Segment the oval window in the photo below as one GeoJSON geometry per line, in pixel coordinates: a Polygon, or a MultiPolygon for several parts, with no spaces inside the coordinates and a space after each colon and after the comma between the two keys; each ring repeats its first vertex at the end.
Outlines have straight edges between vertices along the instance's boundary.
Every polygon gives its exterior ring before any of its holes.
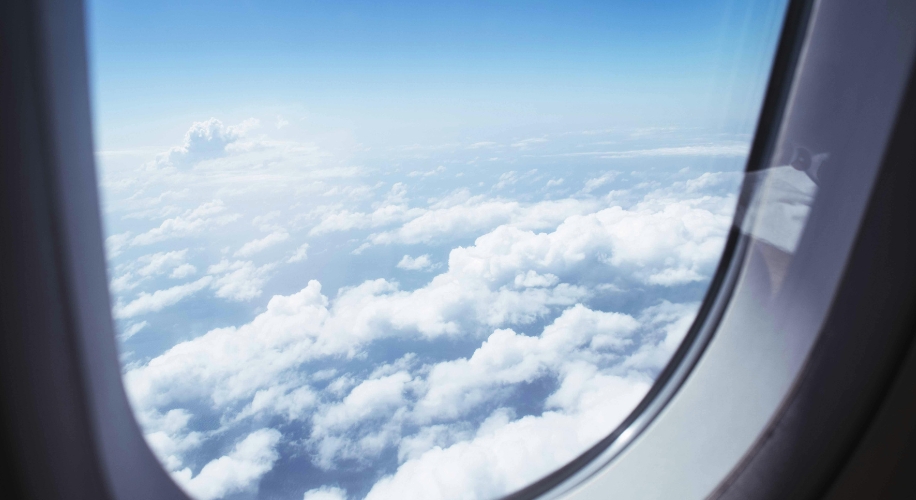
{"type": "Polygon", "coordinates": [[[640,402],[690,326],[725,245],[785,6],[783,1],[534,2],[129,2],[89,1],[94,114],[111,291],[126,389],[148,443],[177,483],[196,499],[493,498],[518,490],[559,468],[608,435],[640,402]]]}

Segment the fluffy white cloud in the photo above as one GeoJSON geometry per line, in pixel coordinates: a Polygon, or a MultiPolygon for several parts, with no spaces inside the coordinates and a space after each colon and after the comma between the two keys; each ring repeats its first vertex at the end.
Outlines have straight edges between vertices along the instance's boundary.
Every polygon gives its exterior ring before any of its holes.
{"type": "Polygon", "coordinates": [[[147,245],[173,238],[197,235],[205,229],[215,225],[225,225],[239,218],[239,214],[225,214],[226,206],[222,201],[217,199],[203,204],[194,209],[190,210],[179,216],[165,220],[157,227],[149,230],[132,238],[131,245],[147,245]]]}
{"type": "Polygon", "coordinates": [[[133,323],[126,327],[120,336],[121,340],[126,340],[132,337],[143,329],[148,326],[148,321],[142,321],[140,322],[133,323]]]}
{"type": "Polygon", "coordinates": [[[568,309],[537,337],[521,335],[511,330],[496,330],[469,359],[462,358],[437,364],[432,367],[426,380],[426,391],[416,404],[415,414],[417,419],[426,422],[438,418],[454,419],[475,406],[499,396],[498,387],[530,382],[549,371],[559,373],[569,364],[584,360],[593,363],[600,359],[602,350],[619,350],[630,343],[629,337],[640,325],[632,316],[588,310],[580,304],[568,309]]]}
{"type": "Polygon", "coordinates": [[[277,230],[262,238],[253,240],[246,243],[234,254],[237,257],[249,257],[279,243],[280,243],[289,239],[289,233],[284,230],[277,230]]]}
{"type": "Polygon", "coordinates": [[[652,383],[648,376],[596,375],[582,389],[576,402],[580,404],[571,411],[547,411],[540,415],[511,420],[511,412],[498,410],[482,425],[472,439],[461,441],[444,448],[437,446],[400,465],[397,472],[378,481],[367,495],[368,500],[395,498],[433,500],[443,499],[492,498],[520,488],[546,474],[574,457],[613,429],[641,399],[652,383]]]}
{"type": "Polygon", "coordinates": [[[196,273],[197,271],[196,267],[188,263],[184,263],[174,268],[172,272],[169,276],[170,278],[181,279],[196,273]]]}
{"type": "Polygon", "coordinates": [[[513,184],[517,183],[519,179],[517,173],[514,171],[510,171],[500,175],[498,182],[494,185],[494,189],[498,190],[513,184]]]}
{"type": "Polygon", "coordinates": [[[192,471],[188,468],[172,473],[175,479],[194,499],[209,500],[220,498],[231,493],[256,490],[259,479],[272,468],[279,455],[276,448],[281,438],[281,433],[273,429],[261,429],[251,433],[237,444],[231,453],[207,463],[196,476],[192,476],[192,471]]]}
{"type": "Polygon", "coordinates": [[[222,122],[214,117],[205,121],[193,123],[191,127],[186,133],[182,145],[172,148],[158,159],[159,163],[172,165],[179,168],[189,168],[201,161],[222,157],[226,155],[227,147],[242,137],[247,130],[258,126],[258,121],[254,119],[249,119],[235,126],[224,126],[222,122]]]}
{"type": "Polygon", "coordinates": [[[188,250],[185,249],[177,251],[161,252],[140,257],[138,260],[146,265],[137,270],[137,274],[141,276],[150,276],[162,274],[168,269],[172,269],[176,268],[185,262],[188,250]]]}
{"type": "Polygon", "coordinates": [[[249,323],[237,328],[233,327],[214,329],[199,337],[178,344],[146,364],[128,371],[125,375],[125,384],[137,407],[145,411],[177,404],[188,404],[195,401],[210,401],[214,407],[232,406],[237,401],[253,398],[257,391],[290,382],[290,370],[316,354],[312,352],[321,328],[328,316],[327,298],[320,294],[320,285],[313,281],[303,290],[290,296],[276,296],[270,300],[266,311],[249,323]]]}
{"type": "Polygon", "coordinates": [[[303,500],[346,500],[347,498],[346,491],[337,487],[324,486],[322,487],[310,490],[305,493],[303,500]]]}
{"type": "Polygon", "coordinates": [[[267,275],[276,266],[269,264],[258,267],[249,261],[237,261],[231,262],[224,258],[220,263],[210,266],[206,271],[211,275],[215,276],[212,283],[216,296],[235,301],[244,301],[252,299],[261,295],[263,286],[267,280],[267,275]]]}
{"type": "Polygon", "coordinates": [[[188,411],[181,409],[173,409],[164,414],[146,413],[140,415],[140,420],[145,432],[144,437],[151,448],[167,470],[174,472],[180,470],[183,464],[183,455],[190,450],[197,448],[203,441],[202,433],[194,431],[188,431],[187,427],[192,416],[188,411]]]}
{"type": "Polygon", "coordinates": [[[415,258],[405,254],[395,267],[407,270],[421,270],[429,268],[433,265],[428,254],[424,254],[415,258]]]}
{"type": "Polygon", "coordinates": [[[585,184],[583,188],[583,192],[589,193],[610,182],[614,180],[619,174],[619,172],[607,172],[598,177],[589,179],[585,184]]]}
{"type": "Polygon", "coordinates": [[[105,240],[106,251],[109,259],[118,256],[129,243],[132,236],[132,232],[126,232],[109,236],[105,240]]]}
{"type": "Polygon", "coordinates": [[[386,199],[378,204],[372,212],[353,212],[347,209],[339,210],[331,210],[320,214],[321,221],[310,230],[309,235],[319,235],[334,232],[366,228],[373,228],[411,219],[423,213],[423,209],[409,207],[406,202],[407,187],[402,183],[395,183],[387,194],[386,199]]]}
{"type": "Polygon", "coordinates": [[[287,261],[287,263],[294,263],[303,261],[308,259],[309,243],[304,243],[297,248],[287,261]]]}
{"type": "MultiPolygon", "coordinates": [[[[434,338],[444,335],[477,335],[490,328],[528,324],[553,310],[569,308],[590,295],[586,288],[564,282],[568,278],[578,280],[580,270],[608,266],[643,283],[665,285],[707,277],[717,258],[724,238],[728,200],[707,198],[683,201],[667,201],[650,197],[628,211],[617,206],[584,216],[570,216],[551,233],[539,233],[504,225],[477,239],[473,246],[456,248],[450,253],[448,270],[414,291],[401,291],[395,282],[373,279],[355,287],[342,289],[332,301],[323,295],[315,280],[295,295],[272,297],[265,311],[248,324],[235,328],[215,329],[202,336],[180,344],[125,375],[131,393],[143,408],[152,408],[209,399],[216,408],[240,401],[249,405],[257,392],[291,382],[301,363],[327,356],[357,356],[367,344],[387,336],[434,338]]],[[[492,384],[509,384],[532,377],[552,366],[542,355],[521,355],[533,368],[515,367],[502,376],[470,370],[465,378],[441,377],[459,388],[450,391],[433,383],[440,373],[433,368],[426,402],[439,397],[442,403],[420,403],[418,408],[447,407],[445,394],[461,394],[474,399],[476,380],[492,384]]],[[[259,294],[263,270],[248,262],[226,260],[208,269],[218,295],[239,299],[259,294]]],[[[524,350],[522,346],[543,344],[504,329],[483,346],[502,345],[524,350]]],[[[596,347],[612,348],[618,340],[600,336],[590,340],[596,347]]],[[[574,307],[559,317],[557,325],[586,309],[574,307]]],[[[120,316],[146,309],[139,303],[121,308],[120,316]]],[[[476,362],[457,360],[456,365],[476,366],[476,362]]],[[[545,331],[545,338],[551,338],[554,326],[545,331]]],[[[478,359],[494,348],[481,349],[478,359]]],[[[256,403],[252,409],[273,407],[256,403]]],[[[422,409],[432,418],[436,412],[422,409]]],[[[437,370],[447,372],[447,364],[437,370]]],[[[580,332],[593,331],[581,326],[580,332]]]]}
{"type": "Polygon", "coordinates": [[[333,468],[335,459],[346,458],[364,461],[370,457],[377,456],[385,447],[393,445],[400,436],[397,414],[402,416],[407,412],[404,407],[407,402],[406,391],[413,378],[404,371],[389,375],[365,380],[351,390],[341,402],[326,405],[316,412],[312,419],[312,430],[310,439],[315,445],[317,453],[313,461],[325,469],[333,468]],[[343,437],[355,427],[372,421],[382,423],[370,432],[354,440],[343,437]]]}
{"type": "MultiPolygon", "coordinates": [[[[126,367],[126,386],[156,456],[198,498],[215,498],[253,490],[277,459],[281,438],[322,469],[373,467],[377,458],[397,453],[397,464],[371,489],[370,498],[491,498],[523,485],[562,464],[604,435],[637,404],[690,325],[697,306],[660,300],[683,296],[683,288],[671,287],[707,280],[721,252],[734,204],[734,196],[717,196],[732,180],[726,175],[706,174],[659,190],[651,183],[599,197],[599,189],[610,189],[617,173],[569,174],[566,185],[584,182],[584,189],[569,199],[508,199],[467,189],[410,193],[394,176],[335,184],[333,176],[366,172],[341,165],[318,167],[290,151],[302,145],[245,142],[244,133],[215,122],[194,125],[180,151],[169,153],[169,163],[190,168],[159,170],[193,182],[183,206],[141,206],[159,227],[132,229],[107,241],[110,252],[206,233],[208,238],[113,266],[112,291],[145,290],[114,309],[120,319],[153,312],[209,287],[210,298],[252,302],[243,306],[258,313],[240,326],[210,323],[209,331],[126,367]],[[400,254],[399,270],[437,270],[425,283],[415,283],[419,276],[388,269],[382,275],[394,278],[344,282],[324,291],[317,280],[298,292],[267,298],[289,284],[269,280],[280,262],[300,262],[313,257],[294,271],[321,276],[328,254],[343,251],[343,255],[365,276],[358,260],[400,254]],[[373,249],[362,257],[346,257],[346,252],[361,243],[368,246],[454,243],[446,263],[432,264],[432,250],[414,248],[373,249]],[[291,239],[291,231],[308,231],[310,241],[262,266],[247,259],[263,250],[291,239]],[[658,294],[627,314],[595,310],[616,293],[658,294]],[[155,291],[151,288],[170,275],[173,279],[193,275],[198,269],[186,261],[191,254],[206,277],[181,286],[155,291]],[[195,476],[191,469],[207,449],[233,450],[208,463],[195,476]],[[252,429],[293,422],[285,438],[268,428],[241,438],[252,429]],[[221,229],[244,213],[255,229],[221,229]],[[256,217],[248,209],[255,206],[263,212],[256,217]]],[[[346,499],[347,492],[328,486],[305,492],[305,500],[346,499]]],[[[506,173],[497,183],[507,191],[528,186],[526,174],[506,173]]],[[[733,153],[707,149],[626,153],[640,155],[733,153]]],[[[147,322],[124,322],[126,332],[136,333],[147,322]]],[[[496,176],[489,172],[478,189],[487,190],[496,176]]],[[[427,177],[445,170],[417,171],[413,177],[427,177]]],[[[519,141],[517,150],[534,146],[539,141],[519,141]]],[[[545,180],[530,179],[539,191],[545,180]]]]}
{"type": "Polygon", "coordinates": [[[597,258],[613,268],[648,284],[669,285],[707,279],[718,260],[726,235],[733,199],[700,198],[681,201],[647,200],[628,210],[617,206],[586,215],[571,215],[551,233],[535,233],[509,225],[501,226],[476,240],[474,246],[452,250],[449,259],[449,273],[464,275],[479,275],[490,281],[504,282],[515,278],[521,269],[550,273],[561,277],[569,275],[577,267],[597,258]]]}
{"type": "Polygon", "coordinates": [[[175,304],[187,297],[207,287],[212,282],[212,277],[206,276],[196,281],[149,293],[143,292],[134,300],[124,305],[120,304],[114,306],[114,316],[118,318],[128,318],[139,315],[158,311],[164,308],[175,304]]]}
{"type": "Polygon", "coordinates": [[[440,165],[436,169],[427,171],[411,171],[408,175],[408,177],[427,177],[435,175],[442,173],[446,171],[445,167],[440,165]]]}
{"type": "Polygon", "coordinates": [[[321,435],[333,429],[346,429],[387,409],[396,408],[404,403],[404,396],[405,386],[411,379],[410,375],[405,372],[399,372],[388,376],[367,380],[354,387],[350,392],[340,403],[324,407],[321,412],[316,414],[313,418],[313,435],[321,435]]]}
{"type": "Polygon", "coordinates": [[[749,143],[739,142],[701,144],[671,147],[663,147],[644,149],[609,151],[599,151],[564,153],[552,156],[593,156],[608,159],[620,159],[646,157],[669,156],[678,156],[682,157],[699,156],[742,157],[747,155],[749,150],[749,143]]]}
{"type": "Polygon", "coordinates": [[[447,236],[451,238],[464,235],[477,234],[506,223],[524,229],[544,229],[553,227],[571,215],[593,212],[599,206],[595,200],[584,200],[570,199],[545,201],[528,205],[514,201],[492,200],[480,196],[468,197],[462,200],[457,196],[434,205],[395,230],[374,234],[369,237],[371,244],[405,244],[428,243],[447,236]]]}

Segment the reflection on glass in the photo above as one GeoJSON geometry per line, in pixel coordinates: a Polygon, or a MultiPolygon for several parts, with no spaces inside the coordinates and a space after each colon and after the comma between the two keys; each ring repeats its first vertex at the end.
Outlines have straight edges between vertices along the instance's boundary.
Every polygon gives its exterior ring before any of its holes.
{"type": "MultiPolygon", "coordinates": [[[[625,2],[319,4],[131,3],[90,1],[96,133],[111,286],[126,388],[148,442],[174,479],[195,498],[424,498],[491,498],[525,486],[561,466],[608,434],[640,401],[690,325],[724,245],[784,3],[699,1],[636,4],[625,2]]],[[[817,155],[766,172],[754,231],[773,247],[789,253],[798,235],[786,221],[799,221],[817,175],[817,155]]]]}
{"type": "Polygon", "coordinates": [[[745,186],[751,193],[746,214],[740,224],[743,232],[752,237],[754,251],[758,253],[768,273],[771,296],[780,289],[803,230],[822,177],[828,175],[829,167],[825,167],[829,158],[829,153],[812,154],[808,149],[801,147],[789,147],[790,154],[777,158],[775,166],[746,174],[745,186]]]}

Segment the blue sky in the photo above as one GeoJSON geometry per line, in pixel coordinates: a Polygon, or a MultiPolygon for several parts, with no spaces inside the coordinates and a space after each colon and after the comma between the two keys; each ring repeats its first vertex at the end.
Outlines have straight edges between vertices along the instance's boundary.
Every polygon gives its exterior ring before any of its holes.
{"type": "Polygon", "coordinates": [[[289,2],[118,2],[90,1],[91,39],[98,135],[103,149],[124,147],[139,133],[157,137],[156,128],[212,115],[243,114],[252,107],[307,112],[332,123],[342,121],[375,137],[380,125],[408,133],[467,135],[483,129],[529,126],[553,127],[624,126],[740,126],[754,113],[731,103],[757,94],[765,77],[756,61],[768,54],[774,39],[772,2],[688,1],[640,2],[289,2]]]}
{"type": "Polygon", "coordinates": [[[130,2],[89,1],[88,9],[96,149],[113,307],[128,394],[148,442],[175,480],[197,499],[490,498],[517,489],[560,466],[608,433],[638,403],[687,330],[717,262],[727,233],[782,14],[783,2],[762,1],[426,3],[130,2]]]}

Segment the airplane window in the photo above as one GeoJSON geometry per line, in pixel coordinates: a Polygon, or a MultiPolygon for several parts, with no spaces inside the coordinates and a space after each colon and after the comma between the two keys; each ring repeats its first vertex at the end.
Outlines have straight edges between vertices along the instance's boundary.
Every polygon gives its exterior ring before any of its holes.
{"type": "Polygon", "coordinates": [[[784,139],[775,167],[743,174],[784,13],[785,0],[458,2],[125,2],[90,0],[87,9],[96,153],[112,301],[126,391],[147,442],[171,477],[195,499],[494,498],[517,491],[566,464],[607,436],[641,401],[689,329],[721,256],[735,213],[741,181],[754,186],[743,220],[778,290],[819,183],[829,174],[829,151],[784,139]]]}

